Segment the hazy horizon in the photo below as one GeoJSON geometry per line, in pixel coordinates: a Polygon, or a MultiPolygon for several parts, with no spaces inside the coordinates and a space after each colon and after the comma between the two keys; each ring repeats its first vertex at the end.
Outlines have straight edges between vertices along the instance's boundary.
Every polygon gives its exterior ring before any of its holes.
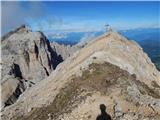
{"type": "Polygon", "coordinates": [[[133,29],[142,28],[160,28],[159,21],[159,10],[160,2],[148,2],[143,1],[139,2],[136,1],[132,2],[127,1],[121,2],[116,1],[112,2],[106,1],[100,1],[102,2],[96,1],[93,2],[89,1],[83,1],[79,2],[73,1],[69,2],[65,1],[51,1],[47,2],[39,1],[2,1],[2,35],[19,26],[22,24],[25,24],[31,27],[31,29],[36,31],[39,30],[43,32],[48,35],[55,33],[66,32],[66,33],[75,32],[92,32],[103,31],[105,30],[104,25],[107,24],[111,25],[114,29],[119,30],[133,29]]]}

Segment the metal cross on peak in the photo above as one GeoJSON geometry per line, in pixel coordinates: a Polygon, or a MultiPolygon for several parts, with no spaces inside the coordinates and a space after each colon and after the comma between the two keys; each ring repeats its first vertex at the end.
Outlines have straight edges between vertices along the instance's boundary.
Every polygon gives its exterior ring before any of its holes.
{"type": "Polygon", "coordinates": [[[110,25],[109,24],[105,24],[106,29],[106,33],[107,32],[112,30],[110,25]]]}

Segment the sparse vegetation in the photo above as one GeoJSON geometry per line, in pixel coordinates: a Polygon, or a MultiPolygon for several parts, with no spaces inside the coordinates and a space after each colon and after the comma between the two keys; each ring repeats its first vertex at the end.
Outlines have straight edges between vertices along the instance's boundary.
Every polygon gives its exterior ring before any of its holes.
{"type": "MultiPolygon", "coordinates": [[[[140,82],[141,81],[136,80],[136,83],[141,94],[144,95],[148,95],[153,97],[154,98],[158,98],[159,100],[160,96],[159,92],[154,89],[153,89],[149,87],[144,83],[140,82]]],[[[157,86],[156,82],[155,84],[154,82],[153,84],[157,86]]]]}
{"type": "Polygon", "coordinates": [[[61,90],[57,96],[55,98],[53,102],[49,105],[45,107],[37,108],[33,109],[27,116],[22,116],[17,118],[16,120],[32,120],[36,119],[45,120],[48,118],[48,114],[51,114],[52,117],[57,118],[58,116],[59,115],[63,113],[63,112],[67,112],[71,103],[71,99],[72,101],[78,94],[78,86],[72,82],[65,88],[61,89],[61,90]]]}
{"type": "Polygon", "coordinates": [[[94,56],[93,59],[97,59],[98,58],[94,56]]]}
{"type": "MultiPolygon", "coordinates": [[[[109,91],[110,88],[119,87],[125,92],[122,93],[127,94],[126,90],[129,85],[130,87],[132,82],[136,83],[142,95],[143,94],[147,94],[153,97],[158,98],[160,97],[156,92],[143,83],[137,80],[135,75],[131,75],[126,71],[122,70],[118,67],[109,63],[100,64],[96,64],[94,63],[90,65],[89,66],[89,70],[87,70],[83,71],[82,77],[78,77],[72,76],[71,81],[65,88],[61,89],[59,93],[55,98],[51,104],[45,107],[37,108],[33,109],[27,116],[23,116],[15,120],[33,120],[35,119],[44,120],[48,118],[48,114],[51,114],[52,118],[57,119],[59,115],[69,112],[74,108],[77,103],[78,105],[77,101],[81,101],[79,97],[81,93],[85,91],[86,93],[87,90],[89,94],[84,95],[84,100],[86,96],[91,96],[93,90],[94,91],[99,91],[102,95],[107,94],[111,94],[109,91]]],[[[137,105],[139,104],[138,102],[137,105]]]]}
{"type": "Polygon", "coordinates": [[[156,88],[160,88],[160,86],[154,81],[152,81],[152,86],[156,88]]]}
{"type": "MultiPolygon", "coordinates": [[[[90,72],[89,70],[85,70],[82,75],[81,77],[77,77],[73,76],[71,81],[65,88],[61,89],[59,93],[55,98],[53,102],[49,105],[45,107],[40,108],[36,108],[31,111],[27,116],[22,116],[16,119],[19,120],[32,120],[36,118],[37,119],[44,120],[48,118],[48,114],[52,114],[53,117],[56,118],[61,114],[65,112],[69,112],[76,98],[84,89],[90,91],[94,90],[99,91],[103,94],[105,94],[106,93],[108,88],[114,84],[116,84],[116,78],[117,80],[119,76],[123,75],[121,70],[117,67],[108,63],[103,63],[105,64],[92,64],[89,66],[90,71],[92,68],[93,72],[90,72]]],[[[87,96],[91,96],[91,94],[87,94],[87,96]]]]}

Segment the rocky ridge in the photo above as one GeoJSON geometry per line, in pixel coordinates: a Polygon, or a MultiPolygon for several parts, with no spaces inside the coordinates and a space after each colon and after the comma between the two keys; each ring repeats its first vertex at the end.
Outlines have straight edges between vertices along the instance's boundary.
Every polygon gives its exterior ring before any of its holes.
{"type": "Polygon", "coordinates": [[[49,77],[46,78],[33,87],[27,90],[21,95],[16,103],[11,106],[5,108],[2,112],[2,119],[6,120],[11,119],[30,120],[34,119],[47,120],[57,119],[72,120],[91,120],[95,119],[99,113],[99,105],[107,106],[107,111],[105,111],[105,115],[108,113],[112,119],[117,120],[142,120],[147,119],[160,120],[160,103],[159,99],[160,95],[160,73],[156,69],[154,65],[139,45],[134,42],[127,39],[118,33],[113,31],[109,31],[108,33],[101,36],[97,38],[93,41],[88,43],[88,44],[71,56],[69,57],[56,68],[49,77]]]}
{"type": "Polygon", "coordinates": [[[77,45],[72,46],[70,45],[62,45],[64,44],[61,45],[55,42],[52,42],[50,43],[52,48],[53,48],[54,52],[55,50],[57,54],[62,56],[63,60],[65,60],[69,57],[73,55],[74,53],[82,48],[83,48],[83,46],[77,45]]]}

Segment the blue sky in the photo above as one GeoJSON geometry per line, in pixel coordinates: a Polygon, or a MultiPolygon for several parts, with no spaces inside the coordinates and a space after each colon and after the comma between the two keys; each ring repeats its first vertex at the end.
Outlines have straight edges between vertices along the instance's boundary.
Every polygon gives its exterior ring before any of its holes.
{"type": "Polygon", "coordinates": [[[88,32],[99,31],[104,30],[104,26],[106,23],[110,24],[113,28],[117,30],[121,30],[139,28],[155,28],[160,27],[160,2],[106,2],[108,1],[100,2],[97,1],[93,2],[59,2],[51,1],[49,2],[2,2],[2,34],[7,32],[13,29],[22,24],[26,24],[30,26],[34,30],[40,30],[44,32],[49,35],[50,34],[61,32],[88,32]]]}

